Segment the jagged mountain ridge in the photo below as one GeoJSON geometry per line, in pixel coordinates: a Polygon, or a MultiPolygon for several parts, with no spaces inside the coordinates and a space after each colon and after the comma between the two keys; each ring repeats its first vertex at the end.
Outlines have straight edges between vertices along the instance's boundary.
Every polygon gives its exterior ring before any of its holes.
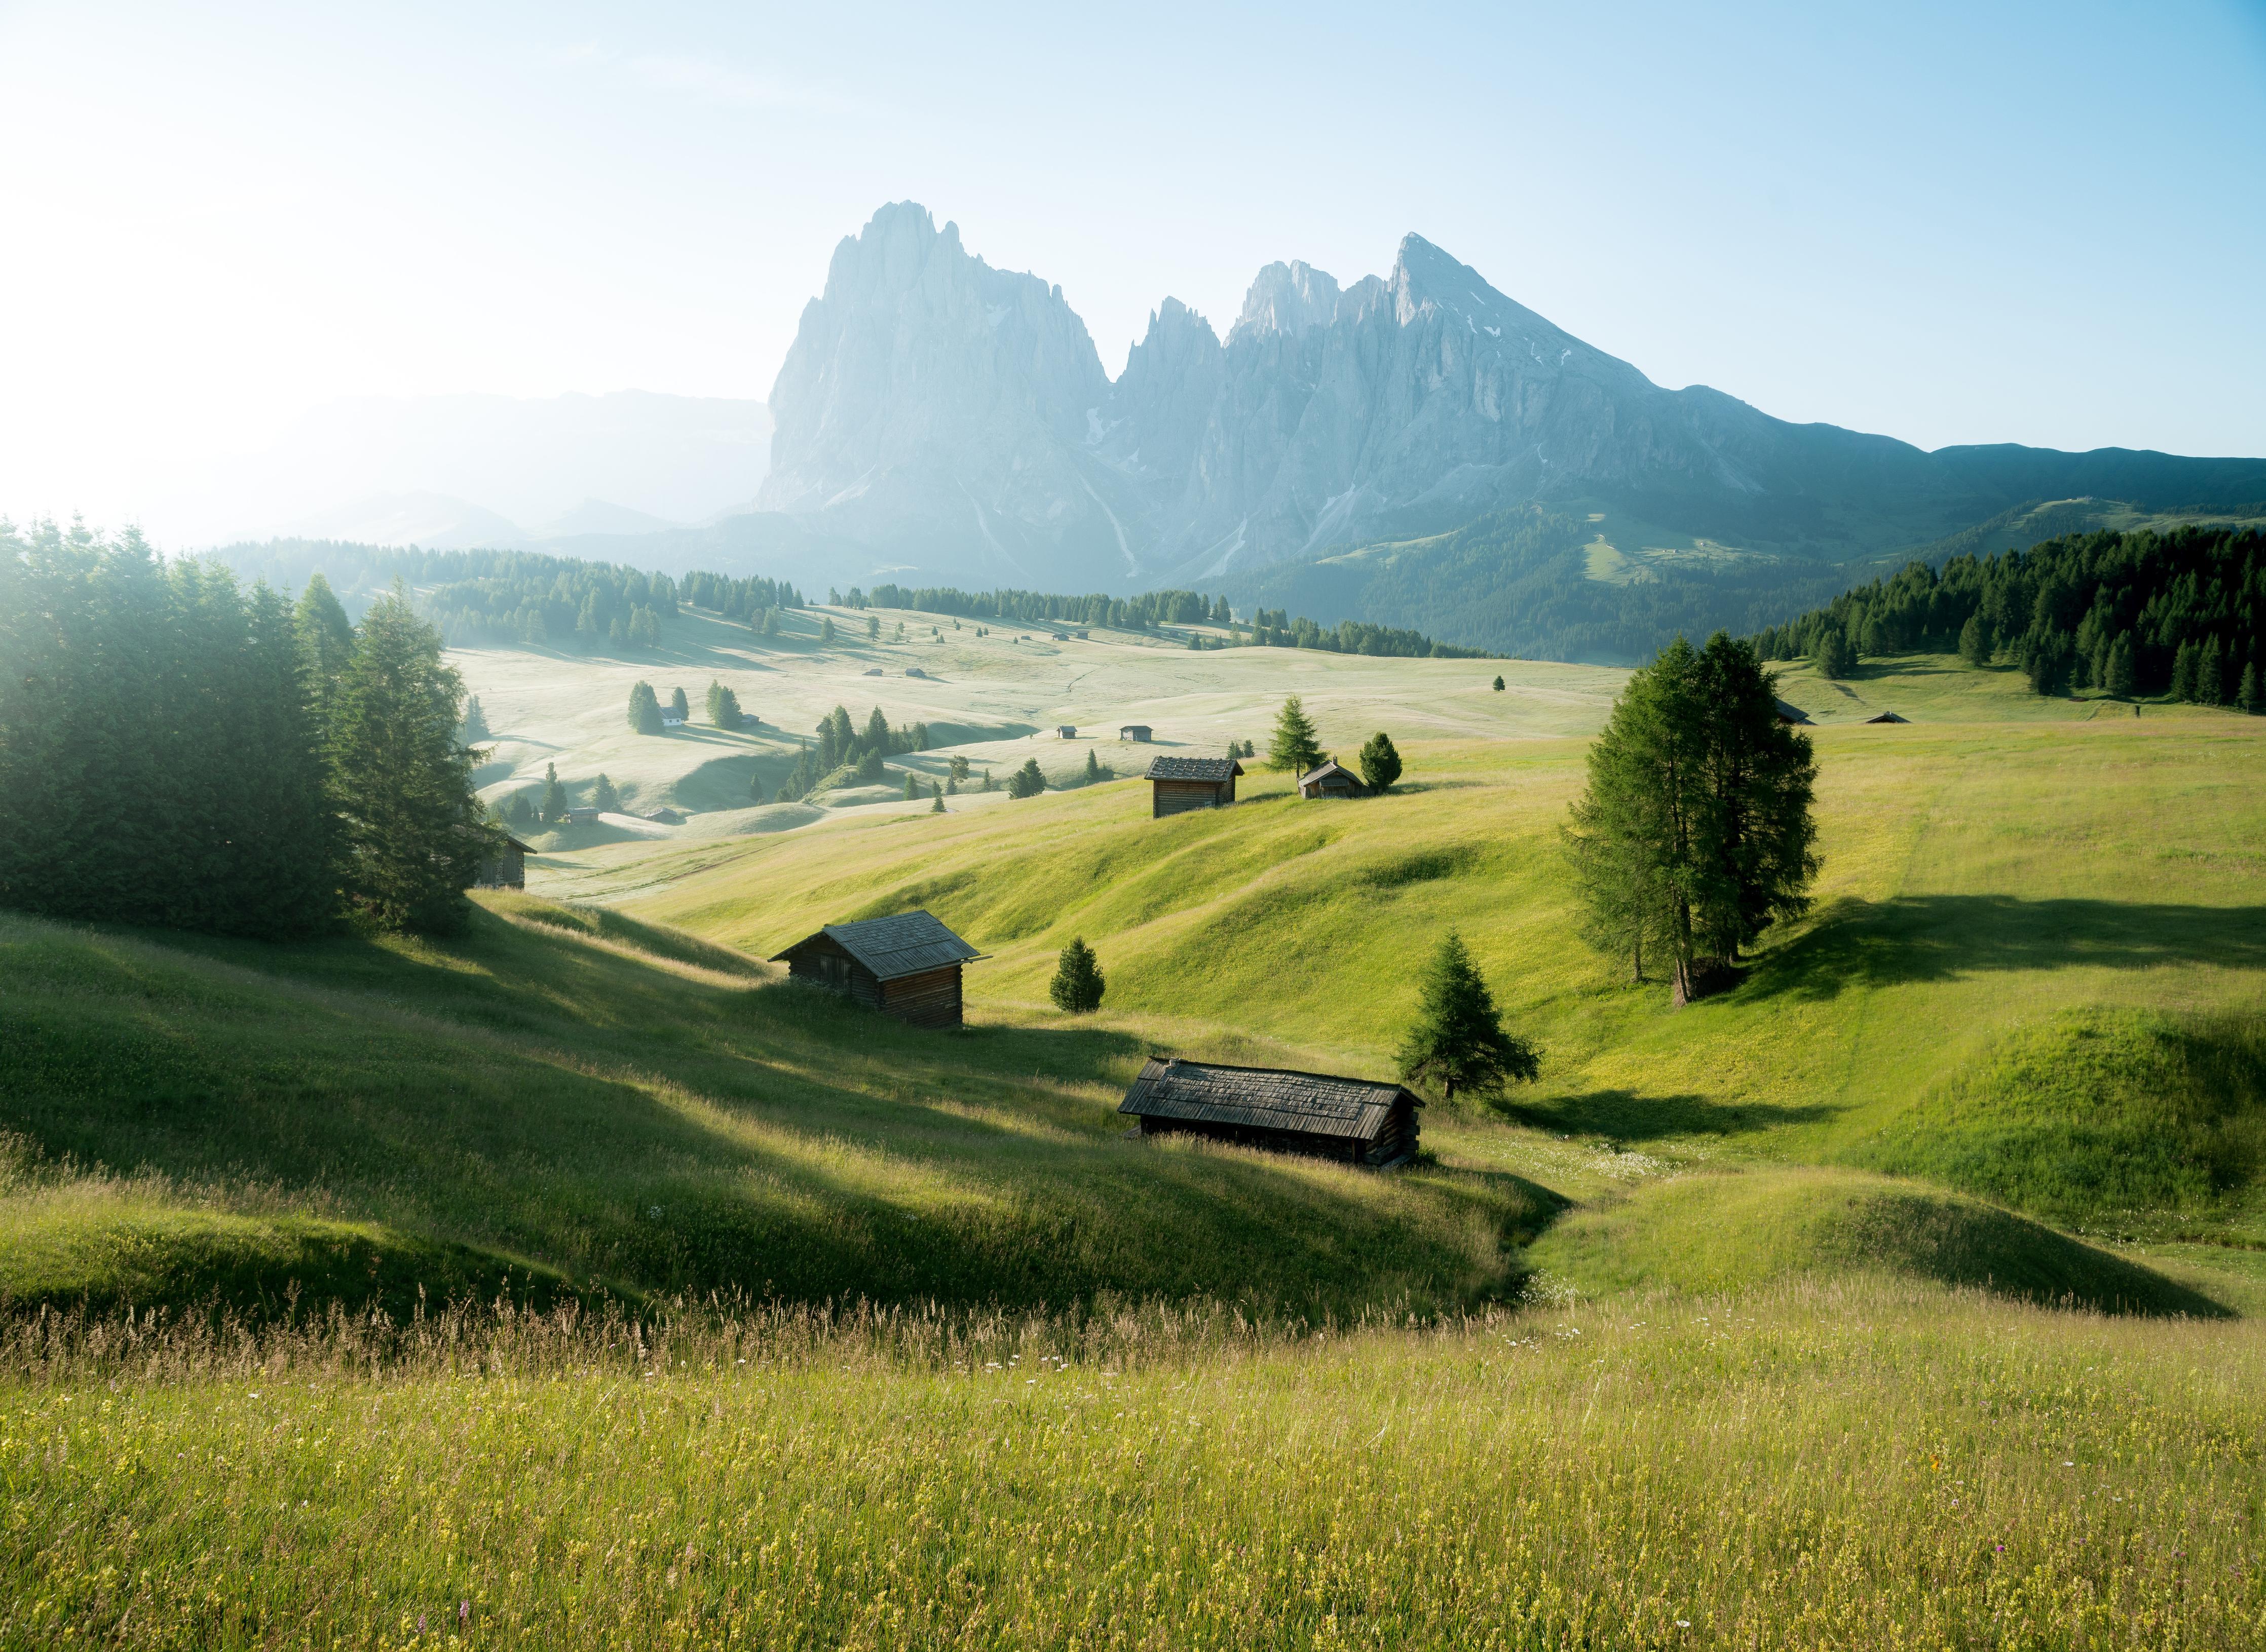
{"type": "Polygon", "coordinates": [[[1938,539],[2028,498],[2078,494],[2094,474],[2114,479],[2118,495],[2168,503],[2266,496],[2266,464],[2123,452],[2074,455],[2019,448],[1921,449],[1829,425],[1792,425],[1704,385],[1670,391],[1515,302],[1422,236],[1404,238],[1390,273],[1347,284],[1297,261],[1262,268],[1224,342],[1200,314],[1167,297],[1114,383],[1061,289],[1034,276],[993,270],[915,203],[898,202],[840,245],[773,391],[773,470],[757,502],[864,551],[903,577],[1122,588],[1211,581],[1371,540],[1438,532],[1527,501],[1612,500],[1670,528],[1805,559],[1845,560],[1938,539]]]}

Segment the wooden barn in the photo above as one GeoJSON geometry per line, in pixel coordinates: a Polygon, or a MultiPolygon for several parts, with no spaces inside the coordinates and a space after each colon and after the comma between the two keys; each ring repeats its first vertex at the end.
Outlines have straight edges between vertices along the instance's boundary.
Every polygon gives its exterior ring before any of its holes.
{"type": "Polygon", "coordinates": [[[983,956],[925,910],[904,914],[825,927],[771,958],[787,963],[791,976],[844,994],[860,1005],[883,1011],[911,1025],[932,1027],[959,1027],[962,1022],[962,965],[983,956]]]}
{"type": "Polygon", "coordinates": [[[1367,789],[1357,775],[1332,760],[1299,776],[1297,786],[1302,798],[1349,798],[1364,795],[1367,789]]]}
{"type": "Polygon", "coordinates": [[[532,852],[530,846],[507,835],[498,853],[483,862],[476,879],[476,887],[523,889],[524,886],[524,856],[532,852]]]}
{"type": "Polygon", "coordinates": [[[1124,725],[1120,727],[1119,739],[1123,742],[1147,743],[1151,741],[1152,728],[1147,725],[1124,725]]]}
{"type": "Polygon", "coordinates": [[[1145,775],[1152,783],[1152,818],[1159,818],[1186,811],[1232,805],[1235,800],[1235,779],[1245,772],[1235,759],[1159,757],[1153,759],[1145,775]]]}
{"type": "Polygon", "coordinates": [[[1373,1167],[1392,1166],[1412,1158],[1418,1148],[1420,1098],[1400,1085],[1282,1070],[1239,1067],[1151,1056],[1126,1093],[1118,1112],[1137,1118],[1143,1136],[1181,1132],[1373,1167]]]}
{"type": "Polygon", "coordinates": [[[1800,725],[1810,723],[1811,720],[1806,711],[1780,698],[1774,698],[1774,706],[1780,723],[1789,725],[1800,725]]]}

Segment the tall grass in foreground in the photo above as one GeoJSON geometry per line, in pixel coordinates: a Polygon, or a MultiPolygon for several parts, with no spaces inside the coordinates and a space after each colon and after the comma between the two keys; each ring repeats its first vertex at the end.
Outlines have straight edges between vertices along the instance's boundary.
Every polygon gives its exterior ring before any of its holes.
{"type": "Polygon", "coordinates": [[[405,1325],[340,1318],[269,1329],[26,1319],[0,1349],[0,1646],[22,1646],[1683,1647],[2255,1647],[2266,1632],[2259,1534],[2266,1423],[2266,1334],[2256,1325],[2116,1321],[1883,1283],[1792,1284],[1732,1299],[1642,1296],[1415,1326],[1256,1326],[1218,1306],[1049,1315],[710,1308],[655,1317],[438,1314],[405,1325]]]}

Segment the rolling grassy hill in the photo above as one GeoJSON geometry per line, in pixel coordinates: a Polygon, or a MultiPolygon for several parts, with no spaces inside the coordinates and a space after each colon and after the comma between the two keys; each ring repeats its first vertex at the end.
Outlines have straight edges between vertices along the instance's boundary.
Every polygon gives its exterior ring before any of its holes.
{"type": "MultiPolygon", "coordinates": [[[[1384,725],[1409,760],[1392,797],[1307,805],[1258,776],[1236,809],[1151,822],[1137,781],[1010,800],[713,813],[653,842],[552,843],[527,895],[486,895],[471,932],[445,944],[351,935],[287,947],[0,919],[0,1648],[419,1645],[1751,1646],[2253,1644],[2260,1620],[2261,1329],[2266,1298],[2259,1088],[2266,1005],[2266,720],[2031,698],[2014,676],[1916,659],[1846,684],[1787,682],[1818,715],[1824,874],[1814,914],[1771,938],[1735,990],[1684,1011],[1570,942],[1553,837],[1613,674],[1508,664],[1501,695],[1469,664],[1126,647],[1114,690],[1190,749],[1263,731],[1271,702],[1297,689],[1340,750],[1384,725]],[[1124,1135],[1114,1103],[1149,1049],[1382,1074],[1413,1003],[1412,966],[1445,926],[1461,929],[1546,1072],[1504,1107],[1428,1110],[1425,1163],[1391,1175],[1124,1135]],[[758,959],[822,921],[923,904],[984,946],[962,1033],[913,1033],[785,983],[758,959]],[[1111,983],[1103,1012],[1071,1020],[1044,1002],[1052,954],[1073,933],[1097,946],[1111,983]]],[[[988,693],[1032,720],[1077,700],[1063,650],[998,662],[988,693]]],[[[559,728],[596,713],[616,688],[530,655],[523,691],[552,671],[559,728]]],[[[846,697],[812,663],[808,705],[846,697]]]]}

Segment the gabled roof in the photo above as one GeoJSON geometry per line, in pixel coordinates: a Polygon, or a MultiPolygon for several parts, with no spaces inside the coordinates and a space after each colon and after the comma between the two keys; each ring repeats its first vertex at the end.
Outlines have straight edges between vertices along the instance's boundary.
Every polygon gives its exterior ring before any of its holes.
{"type": "Polygon", "coordinates": [[[1885,711],[1879,714],[1863,720],[1870,724],[1900,724],[1908,722],[1908,720],[1892,711],[1885,711]]]}
{"type": "Polygon", "coordinates": [[[772,957],[771,961],[780,961],[822,938],[830,939],[880,979],[886,981],[980,958],[983,955],[924,909],[903,914],[841,925],[830,925],[772,957]]]}
{"type": "Polygon", "coordinates": [[[1777,713],[1783,720],[1791,723],[1808,723],[1810,720],[1806,711],[1780,698],[1775,698],[1774,703],[1777,713]]]}
{"type": "Polygon", "coordinates": [[[1396,1084],[1280,1070],[1221,1065],[1151,1056],[1132,1085],[1118,1109],[1123,1115],[1234,1125],[1371,1141],[1383,1130],[1396,1102],[1404,1095],[1419,1106],[1422,1100],[1396,1084]]]}
{"type": "Polygon", "coordinates": [[[1152,759],[1145,777],[1152,780],[1183,780],[1222,782],[1245,772],[1234,758],[1159,757],[1152,759]]]}
{"type": "Polygon", "coordinates": [[[1358,775],[1332,759],[1298,777],[1298,784],[1302,788],[1332,774],[1342,776],[1357,788],[1363,785],[1358,775]]]}

